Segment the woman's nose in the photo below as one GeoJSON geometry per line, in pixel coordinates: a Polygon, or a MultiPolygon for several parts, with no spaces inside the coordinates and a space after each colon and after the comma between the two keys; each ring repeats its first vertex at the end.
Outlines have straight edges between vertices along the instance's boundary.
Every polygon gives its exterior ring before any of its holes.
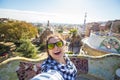
{"type": "Polygon", "coordinates": [[[54,49],[58,49],[59,48],[56,44],[54,48],[54,49]]]}

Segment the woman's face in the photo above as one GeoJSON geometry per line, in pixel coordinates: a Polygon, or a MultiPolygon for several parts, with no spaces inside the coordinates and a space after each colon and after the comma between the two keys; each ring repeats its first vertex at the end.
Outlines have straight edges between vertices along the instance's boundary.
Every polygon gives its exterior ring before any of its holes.
{"type": "Polygon", "coordinates": [[[49,47],[48,45],[48,52],[50,53],[48,53],[53,59],[57,60],[61,58],[63,58],[64,54],[64,45],[63,41],[62,41],[57,37],[52,37],[54,38],[50,38],[48,42],[49,47]],[[52,45],[52,49],[51,47],[52,45]]]}

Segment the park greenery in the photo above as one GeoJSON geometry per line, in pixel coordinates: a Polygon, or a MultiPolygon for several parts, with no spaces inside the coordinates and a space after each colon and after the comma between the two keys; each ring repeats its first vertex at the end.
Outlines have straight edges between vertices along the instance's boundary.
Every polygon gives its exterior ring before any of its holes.
{"type": "Polygon", "coordinates": [[[29,58],[35,58],[37,54],[37,47],[36,49],[35,45],[32,44],[30,40],[22,40],[21,43],[22,43],[16,50],[16,51],[21,53],[22,55],[23,56],[29,58]]]}
{"type": "Polygon", "coordinates": [[[36,36],[38,32],[37,28],[31,24],[29,23],[27,23],[23,21],[16,21],[12,20],[11,22],[11,20],[9,21],[0,23],[0,32],[1,40],[4,41],[8,41],[17,42],[21,40],[22,39],[30,39],[36,36]]]}
{"type": "MultiPolygon", "coordinates": [[[[10,42],[11,42],[15,44],[16,45],[16,49],[13,51],[18,52],[20,52],[22,56],[30,58],[34,58],[36,56],[37,52],[37,47],[36,49],[35,45],[32,44],[31,41],[32,38],[35,38],[38,33],[38,31],[37,27],[36,27],[29,23],[22,21],[12,20],[8,20],[4,22],[0,22],[0,42],[5,42],[3,43],[10,42]]],[[[0,53],[1,55],[7,51],[8,53],[10,50],[11,49],[7,50],[9,49],[5,47],[8,47],[3,44],[0,45],[1,50],[0,53]]]]}

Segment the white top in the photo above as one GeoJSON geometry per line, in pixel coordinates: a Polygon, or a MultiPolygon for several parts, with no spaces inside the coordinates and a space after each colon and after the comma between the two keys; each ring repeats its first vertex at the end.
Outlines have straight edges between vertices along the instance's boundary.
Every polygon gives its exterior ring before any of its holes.
{"type": "Polygon", "coordinates": [[[119,78],[120,76],[120,69],[119,67],[116,71],[116,74],[119,78]]]}
{"type": "Polygon", "coordinates": [[[45,73],[45,72],[42,73],[37,75],[30,80],[64,80],[62,76],[59,74],[60,73],[54,70],[49,70],[49,71],[45,73]]]}

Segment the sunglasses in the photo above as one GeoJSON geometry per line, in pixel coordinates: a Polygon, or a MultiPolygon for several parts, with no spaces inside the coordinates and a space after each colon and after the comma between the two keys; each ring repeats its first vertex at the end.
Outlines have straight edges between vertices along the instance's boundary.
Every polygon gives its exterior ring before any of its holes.
{"type": "Polygon", "coordinates": [[[47,48],[51,50],[52,49],[56,46],[55,45],[58,47],[62,47],[63,45],[63,41],[59,41],[55,43],[51,43],[47,44],[47,48]]]}

